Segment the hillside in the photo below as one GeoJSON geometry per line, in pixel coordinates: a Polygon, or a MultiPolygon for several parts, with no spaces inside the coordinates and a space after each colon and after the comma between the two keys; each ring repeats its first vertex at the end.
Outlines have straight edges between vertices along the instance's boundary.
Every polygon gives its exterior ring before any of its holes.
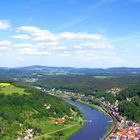
{"type": "MultiPolygon", "coordinates": [[[[3,140],[13,140],[27,136],[29,136],[33,137],[47,133],[58,130],[62,128],[67,128],[67,125],[72,126],[76,124],[78,124],[74,127],[75,131],[80,127],[76,119],[78,119],[78,116],[71,120],[67,119],[72,116],[73,116],[73,112],[77,111],[78,113],[78,109],[70,105],[61,99],[52,96],[31,88],[27,88],[25,89],[11,85],[10,86],[4,87],[0,87],[0,139],[3,140]],[[62,121],[61,117],[65,119],[59,124],[60,119],[62,121]],[[12,87],[13,91],[11,89],[12,87]]],[[[67,136],[68,135],[63,132],[62,133],[67,136]]],[[[68,130],[66,131],[70,134],[71,134],[68,130]]],[[[48,134],[47,137],[49,136],[48,134]]]]}

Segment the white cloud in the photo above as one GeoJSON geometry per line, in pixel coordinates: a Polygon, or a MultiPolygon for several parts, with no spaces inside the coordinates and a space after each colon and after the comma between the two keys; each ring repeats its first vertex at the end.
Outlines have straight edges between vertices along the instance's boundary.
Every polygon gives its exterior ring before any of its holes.
{"type": "MultiPolygon", "coordinates": [[[[114,48],[109,42],[107,38],[101,34],[92,33],[78,32],[61,32],[57,33],[47,30],[43,29],[33,26],[22,26],[16,29],[13,33],[10,38],[11,41],[6,40],[0,41],[0,50],[6,52],[7,52],[8,48],[12,49],[9,52],[13,55],[14,53],[16,59],[20,61],[24,61],[26,58],[31,58],[27,56],[32,56],[32,57],[31,62],[32,60],[37,58],[34,57],[38,56],[43,58],[49,56],[48,60],[52,61],[55,60],[61,63],[68,60],[68,62],[74,63],[78,63],[84,63],[89,62],[89,63],[95,61],[99,62],[106,59],[110,59],[114,60],[113,57],[117,57],[114,52],[114,48]],[[79,60],[82,62],[79,62],[79,60]]],[[[116,61],[120,61],[118,60],[116,59],[116,61]]]]}
{"type": "Polygon", "coordinates": [[[11,46],[12,43],[11,42],[7,40],[2,40],[4,41],[0,41],[0,47],[3,46],[11,46]]]}
{"type": "Polygon", "coordinates": [[[25,58],[21,57],[17,57],[16,56],[17,60],[23,61],[27,60],[25,58]]]}
{"type": "Polygon", "coordinates": [[[13,45],[16,47],[21,47],[25,49],[23,51],[22,49],[22,54],[31,55],[46,55],[50,54],[47,52],[50,52],[54,54],[54,55],[57,54],[65,56],[68,56],[69,54],[74,55],[77,49],[83,52],[81,55],[82,55],[85,53],[86,55],[88,50],[90,54],[94,51],[92,50],[101,49],[106,49],[106,50],[114,48],[104,40],[106,40],[101,34],[97,34],[81,32],[62,32],[58,33],[52,32],[48,30],[42,29],[35,26],[22,26],[17,28],[17,32],[21,34],[13,36],[21,39],[24,42],[13,45]],[[27,34],[27,37],[30,36],[30,41],[26,40],[26,43],[24,39],[24,37],[25,39],[27,34]],[[64,53],[67,51],[69,53],[64,53]]]}
{"type": "Polygon", "coordinates": [[[82,47],[80,45],[76,45],[75,47],[74,45],[74,48],[79,49],[82,47]]]}
{"type": "Polygon", "coordinates": [[[53,41],[57,40],[56,36],[51,33],[51,32],[47,30],[43,30],[37,27],[33,26],[22,26],[18,28],[18,32],[22,31],[27,33],[31,35],[32,35],[32,39],[36,41],[53,40],[51,41],[53,41]]]}
{"type": "Polygon", "coordinates": [[[62,39],[69,40],[90,39],[94,40],[98,40],[102,39],[102,36],[99,34],[95,34],[83,33],[77,32],[79,33],[73,32],[68,32],[54,33],[48,30],[44,30],[34,26],[22,26],[18,28],[17,27],[18,32],[22,32],[21,31],[26,33],[32,35],[33,38],[32,39],[36,41],[46,41],[44,40],[48,41],[46,40],[56,41],[62,39]]]}
{"type": "Polygon", "coordinates": [[[12,49],[11,48],[12,43],[11,42],[7,40],[2,40],[4,41],[0,41],[0,52],[1,54],[5,54],[10,53],[8,52],[12,49]]]}
{"type": "Polygon", "coordinates": [[[55,41],[53,42],[37,42],[36,45],[40,47],[47,46],[57,46],[59,43],[55,41]]]}
{"type": "Polygon", "coordinates": [[[0,47],[0,51],[6,51],[10,49],[11,48],[4,47],[0,47]]]}
{"type": "Polygon", "coordinates": [[[6,30],[7,29],[11,28],[11,25],[9,21],[7,20],[0,20],[0,29],[6,30]]]}
{"type": "Polygon", "coordinates": [[[30,39],[30,36],[26,34],[20,34],[12,36],[12,38],[19,39],[30,39]]]}
{"type": "Polygon", "coordinates": [[[32,33],[41,32],[41,29],[37,28],[39,27],[32,26],[22,26],[18,28],[17,27],[18,31],[23,31],[31,33],[30,32],[32,33]]]}
{"type": "Polygon", "coordinates": [[[83,46],[90,47],[94,49],[114,49],[112,48],[114,47],[109,44],[101,42],[88,42],[80,44],[83,46]]]}
{"type": "Polygon", "coordinates": [[[72,53],[65,51],[62,53],[58,53],[57,56],[64,57],[68,57],[72,56],[72,53]]]}
{"type": "Polygon", "coordinates": [[[21,54],[26,55],[50,55],[50,52],[46,51],[40,51],[34,48],[23,48],[19,50],[21,54]]]}
{"type": "Polygon", "coordinates": [[[30,43],[17,43],[19,44],[14,44],[14,47],[20,48],[25,47],[32,47],[34,45],[30,43]]]}
{"type": "Polygon", "coordinates": [[[52,49],[57,50],[66,50],[68,48],[65,46],[55,46],[57,47],[53,47],[52,49]]]}
{"type": "Polygon", "coordinates": [[[59,34],[60,40],[61,38],[64,39],[72,40],[81,39],[87,39],[100,40],[102,38],[101,35],[97,34],[92,34],[84,33],[80,33],[68,32],[64,32],[59,34]]]}

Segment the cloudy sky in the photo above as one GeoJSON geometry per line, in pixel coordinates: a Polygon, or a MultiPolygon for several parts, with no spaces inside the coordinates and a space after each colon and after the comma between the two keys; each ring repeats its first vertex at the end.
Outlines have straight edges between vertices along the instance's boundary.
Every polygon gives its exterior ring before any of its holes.
{"type": "Polygon", "coordinates": [[[0,67],[10,66],[11,67],[34,65],[59,66],[86,67],[118,67],[122,66],[133,67],[140,67],[140,0],[0,0],[0,5],[0,67]]]}

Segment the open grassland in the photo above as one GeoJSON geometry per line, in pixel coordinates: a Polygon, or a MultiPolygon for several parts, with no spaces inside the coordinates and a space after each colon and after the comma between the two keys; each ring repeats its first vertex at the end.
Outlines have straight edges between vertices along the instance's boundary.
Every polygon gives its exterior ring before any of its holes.
{"type": "Polygon", "coordinates": [[[5,85],[7,86],[2,86],[0,89],[0,93],[7,94],[19,93],[20,94],[30,94],[24,91],[26,90],[24,88],[20,88],[7,83],[0,83],[0,85],[5,85]]]}

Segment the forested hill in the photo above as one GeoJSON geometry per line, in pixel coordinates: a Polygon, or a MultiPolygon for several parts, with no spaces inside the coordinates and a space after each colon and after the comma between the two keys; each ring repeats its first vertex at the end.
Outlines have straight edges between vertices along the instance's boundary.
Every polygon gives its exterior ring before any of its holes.
{"type": "MultiPolygon", "coordinates": [[[[32,129],[33,133],[34,136],[42,134],[48,132],[49,130],[54,131],[58,129],[60,129],[61,125],[55,125],[55,122],[51,122],[51,118],[55,119],[65,117],[65,116],[69,117],[72,115],[72,111],[78,111],[78,109],[67,103],[61,99],[42,92],[38,90],[29,87],[24,89],[25,88],[15,86],[15,82],[14,85],[11,83],[1,83],[0,90],[0,140],[14,140],[18,138],[18,137],[22,137],[26,136],[27,133],[26,133],[28,129],[32,129]]],[[[69,123],[68,120],[67,123],[69,123]]]]}
{"type": "Polygon", "coordinates": [[[63,90],[67,90],[70,91],[83,93],[87,95],[96,93],[95,92],[95,91],[100,90],[104,91],[114,87],[119,87],[123,88],[129,85],[134,85],[138,83],[140,83],[140,76],[138,75],[134,75],[112,76],[102,76],[84,75],[63,75],[63,76],[58,75],[56,76],[49,76],[42,78],[38,79],[36,82],[32,83],[37,86],[43,87],[47,89],[50,89],[54,88],[63,90]]]}
{"type": "Polygon", "coordinates": [[[140,75],[130,75],[110,76],[103,76],[83,75],[65,75],[61,76],[60,75],[56,76],[48,76],[37,80],[34,84],[41,87],[48,89],[52,89],[53,88],[62,90],[66,91],[70,91],[87,95],[91,95],[95,97],[93,98],[103,98],[113,104],[115,104],[116,100],[120,101],[119,102],[119,110],[120,114],[121,114],[129,119],[139,123],[140,121],[140,75]],[[116,90],[121,90],[118,92],[113,92],[116,90]]]}

